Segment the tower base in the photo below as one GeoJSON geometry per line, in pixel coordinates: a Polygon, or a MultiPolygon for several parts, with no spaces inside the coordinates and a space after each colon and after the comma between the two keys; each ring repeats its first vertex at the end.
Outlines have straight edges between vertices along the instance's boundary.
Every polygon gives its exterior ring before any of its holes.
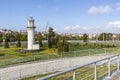
{"type": "Polygon", "coordinates": [[[34,44],[29,47],[28,45],[28,50],[36,50],[40,49],[39,46],[39,44],[34,44]]]}
{"type": "Polygon", "coordinates": [[[17,52],[26,53],[35,52],[39,52],[41,50],[39,49],[35,49],[31,50],[25,49],[21,49],[23,50],[17,50],[17,52]]]}

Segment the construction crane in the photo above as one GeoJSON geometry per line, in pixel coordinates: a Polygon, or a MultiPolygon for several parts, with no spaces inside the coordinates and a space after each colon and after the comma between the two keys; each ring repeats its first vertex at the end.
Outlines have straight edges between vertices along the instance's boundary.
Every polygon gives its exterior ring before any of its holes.
{"type": "Polygon", "coordinates": [[[45,27],[45,32],[46,34],[49,27],[49,22],[47,20],[46,29],[45,27]]]}

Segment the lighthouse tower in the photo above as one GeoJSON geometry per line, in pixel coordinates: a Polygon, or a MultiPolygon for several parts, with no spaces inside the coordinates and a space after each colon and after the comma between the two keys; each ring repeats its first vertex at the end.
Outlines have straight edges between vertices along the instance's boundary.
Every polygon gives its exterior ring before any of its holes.
{"type": "Polygon", "coordinates": [[[35,46],[34,43],[34,34],[35,30],[34,21],[33,17],[30,17],[28,20],[27,33],[28,31],[28,41],[27,45],[28,45],[27,49],[30,50],[38,49],[39,48],[35,46]]]}

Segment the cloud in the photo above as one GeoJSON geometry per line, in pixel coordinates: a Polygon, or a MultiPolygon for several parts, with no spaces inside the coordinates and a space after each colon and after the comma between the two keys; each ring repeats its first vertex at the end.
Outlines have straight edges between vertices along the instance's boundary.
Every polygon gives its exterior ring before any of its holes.
{"type": "Polygon", "coordinates": [[[66,26],[65,29],[68,29],[66,30],[70,29],[70,26],[66,26]]]}
{"type": "Polygon", "coordinates": [[[110,12],[112,9],[110,6],[106,5],[107,6],[100,6],[98,7],[92,6],[88,11],[89,14],[101,14],[110,12]]]}
{"type": "Polygon", "coordinates": [[[59,29],[60,32],[65,33],[100,33],[104,32],[109,33],[120,33],[120,21],[118,20],[116,21],[111,21],[106,23],[106,25],[100,26],[82,26],[78,25],[72,26],[67,26],[63,29],[60,31],[59,29]]]}
{"type": "Polygon", "coordinates": [[[71,28],[74,29],[81,27],[78,25],[74,26],[71,28]]]}
{"type": "Polygon", "coordinates": [[[68,33],[66,32],[71,33],[91,33],[93,31],[97,31],[92,29],[94,28],[85,26],[76,25],[74,26],[66,26],[65,29],[64,29],[60,32],[63,32],[68,33]]]}
{"type": "Polygon", "coordinates": [[[64,30],[63,28],[60,32],[65,33],[104,33],[102,32],[111,33],[120,33],[119,28],[120,30],[120,21],[116,21],[114,22],[108,22],[107,25],[103,26],[105,27],[101,26],[102,27],[98,26],[100,27],[96,26],[82,26],[78,25],[72,26],[66,26],[64,30]]]}
{"type": "Polygon", "coordinates": [[[107,27],[108,28],[117,28],[118,29],[119,28],[120,30],[120,21],[115,21],[113,22],[108,22],[107,27]]]}

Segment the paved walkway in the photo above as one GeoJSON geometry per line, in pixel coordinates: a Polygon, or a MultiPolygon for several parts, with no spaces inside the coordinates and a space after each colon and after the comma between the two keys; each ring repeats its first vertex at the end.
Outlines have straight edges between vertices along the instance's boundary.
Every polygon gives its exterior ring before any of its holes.
{"type": "Polygon", "coordinates": [[[66,58],[54,60],[42,62],[38,62],[29,64],[20,65],[4,68],[0,69],[0,80],[17,80],[21,78],[32,76],[39,74],[47,73],[49,72],[58,71],[68,68],[79,65],[87,64],[88,63],[98,60],[111,56],[112,55],[96,55],[94,56],[86,56],[82,57],[70,58],[66,58]]]}

